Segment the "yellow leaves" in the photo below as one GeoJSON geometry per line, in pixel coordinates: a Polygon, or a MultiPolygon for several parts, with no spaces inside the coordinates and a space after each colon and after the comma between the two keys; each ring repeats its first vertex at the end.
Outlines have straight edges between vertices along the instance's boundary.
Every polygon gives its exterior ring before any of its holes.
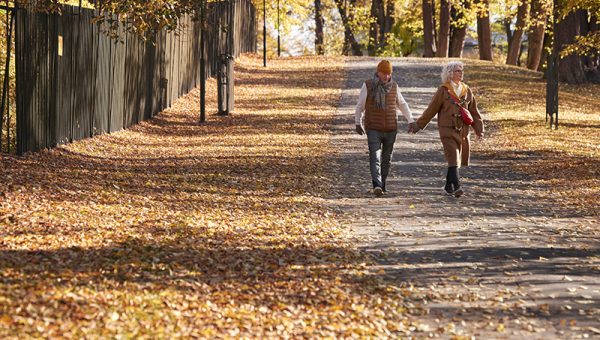
{"type": "Polygon", "coordinates": [[[563,197],[564,206],[571,210],[577,209],[589,214],[594,214],[597,198],[600,193],[600,178],[592,169],[600,168],[600,128],[597,123],[600,119],[600,114],[596,108],[600,106],[600,84],[590,84],[579,86],[560,84],[559,130],[548,130],[545,125],[545,83],[538,73],[512,67],[499,67],[492,72],[485,65],[473,64],[469,76],[472,88],[482,92],[479,103],[487,112],[486,121],[494,132],[485,143],[476,143],[475,148],[493,157],[507,157],[514,160],[510,164],[512,171],[520,171],[533,175],[536,180],[553,180],[551,195],[563,197]],[[527,155],[526,160],[514,156],[519,153],[527,155]],[[514,96],[515,90],[520,96],[514,96]]]}
{"type": "MultiPolygon", "coordinates": [[[[413,308],[404,306],[398,299],[409,299],[414,292],[389,290],[371,278],[365,256],[349,245],[337,213],[325,205],[331,183],[329,133],[325,125],[330,124],[343,82],[341,59],[318,59],[304,58],[274,61],[267,71],[252,57],[241,57],[237,62],[236,112],[231,117],[209,116],[207,124],[197,125],[198,94],[196,90],[153,119],[125,131],[78,142],[51,151],[8,159],[8,166],[2,169],[0,210],[3,224],[0,258],[0,335],[36,334],[42,337],[218,337],[350,337],[354,334],[374,338],[394,335],[386,324],[406,325],[413,308]]],[[[215,82],[208,81],[208,112],[216,111],[215,82]]]]}

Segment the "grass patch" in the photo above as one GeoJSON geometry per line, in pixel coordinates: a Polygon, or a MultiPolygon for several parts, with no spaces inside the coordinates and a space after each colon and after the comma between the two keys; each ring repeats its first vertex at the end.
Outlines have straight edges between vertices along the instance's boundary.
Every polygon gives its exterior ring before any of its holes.
{"type": "Polygon", "coordinates": [[[481,105],[488,115],[491,131],[490,140],[476,147],[487,154],[503,156],[518,153],[525,153],[528,157],[523,160],[513,162],[511,166],[518,170],[531,174],[539,181],[547,181],[551,186],[553,195],[560,197],[559,204],[572,206],[574,210],[587,214],[598,215],[597,204],[600,194],[600,113],[597,109],[600,105],[600,85],[595,84],[581,85],[559,84],[559,129],[550,130],[545,123],[545,97],[546,84],[541,73],[516,67],[469,60],[465,79],[474,89],[481,105]]]}

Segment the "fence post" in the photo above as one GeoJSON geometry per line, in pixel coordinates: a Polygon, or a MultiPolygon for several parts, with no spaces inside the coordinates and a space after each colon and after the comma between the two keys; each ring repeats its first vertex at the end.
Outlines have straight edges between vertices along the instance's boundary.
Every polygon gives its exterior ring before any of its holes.
{"type": "MultiPolygon", "coordinates": [[[[6,8],[7,14],[7,34],[8,34],[6,55],[5,70],[3,84],[3,89],[1,102],[0,107],[0,152],[2,152],[2,128],[5,109],[5,106],[7,102],[7,94],[9,85],[10,63],[10,59],[12,39],[12,29],[13,25],[14,15],[13,11],[10,11],[10,21],[8,18],[10,9],[6,8]]],[[[7,115],[7,148],[10,153],[10,115],[7,115]]],[[[8,107],[8,111],[10,114],[10,107],[8,107]]]]}
{"type": "Polygon", "coordinates": [[[206,118],[205,109],[206,85],[205,62],[205,30],[206,0],[201,0],[200,4],[201,8],[200,33],[200,122],[205,122],[206,118]]]}

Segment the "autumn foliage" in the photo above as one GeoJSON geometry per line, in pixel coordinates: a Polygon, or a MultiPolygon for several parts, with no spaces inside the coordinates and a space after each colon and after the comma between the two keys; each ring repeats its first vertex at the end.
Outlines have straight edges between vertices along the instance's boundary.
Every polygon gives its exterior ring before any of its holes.
{"type": "MultiPolygon", "coordinates": [[[[390,287],[367,276],[364,263],[367,259],[349,244],[335,212],[323,203],[332,184],[328,127],[338,101],[343,80],[342,60],[299,58],[262,70],[261,59],[246,57],[236,64],[236,113],[226,117],[210,115],[206,124],[198,124],[198,91],[193,92],[156,117],[128,130],[21,157],[3,155],[0,184],[0,337],[80,337],[267,336],[367,335],[378,336],[415,329],[408,317],[402,296],[412,294],[407,290],[390,287]]],[[[215,83],[210,81],[209,112],[215,112],[215,83]]]]}

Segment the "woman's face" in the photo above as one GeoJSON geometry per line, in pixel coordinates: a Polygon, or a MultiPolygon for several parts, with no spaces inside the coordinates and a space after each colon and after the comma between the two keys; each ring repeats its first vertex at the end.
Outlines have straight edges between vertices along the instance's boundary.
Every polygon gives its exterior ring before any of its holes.
{"type": "Polygon", "coordinates": [[[452,75],[452,81],[455,81],[453,82],[458,83],[462,81],[463,79],[463,67],[458,66],[453,72],[452,75]]]}

